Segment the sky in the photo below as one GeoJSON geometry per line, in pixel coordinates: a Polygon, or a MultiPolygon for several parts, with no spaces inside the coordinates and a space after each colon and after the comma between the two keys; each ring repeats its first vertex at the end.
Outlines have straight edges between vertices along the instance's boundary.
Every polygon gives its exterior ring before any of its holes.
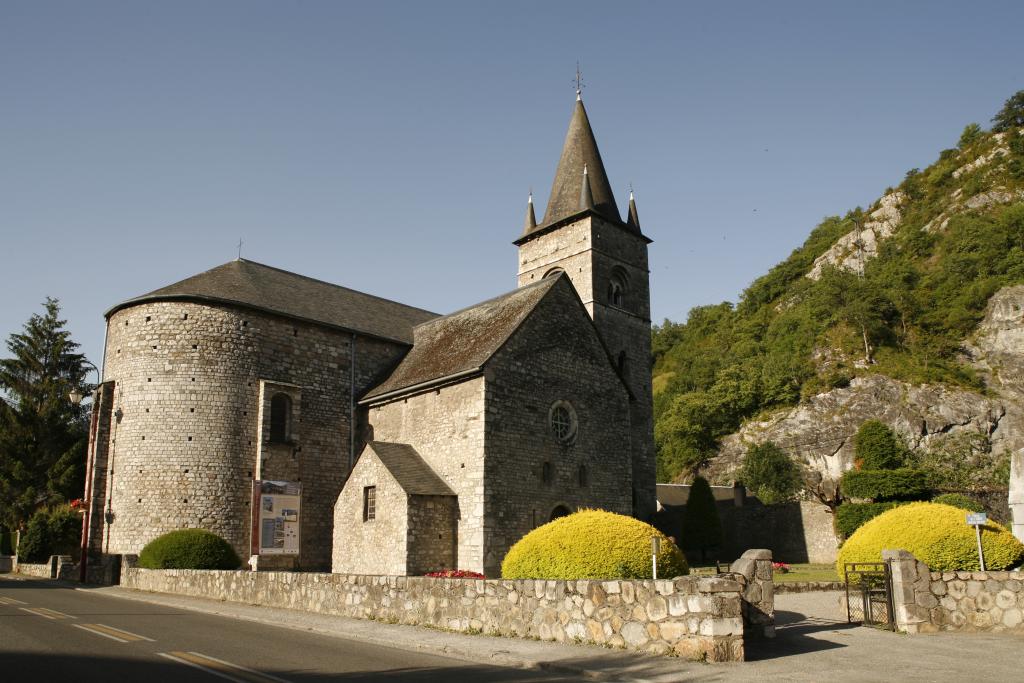
{"type": "Polygon", "coordinates": [[[117,303],[232,260],[243,257],[444,314],[515,288],[516,250],[530,188],[542,215],[575,98],[573,79],[578,59],[584,75],[583,97],[621,210],[633,185],[643,231],[655,241],[650,248],[653,321],[684,321],[691,307],[735,300],[748,284],[798,247],[821,218],[868,205],[912,168],[928,166],[972,121],[985,125],[1008,97],[1024,87],[1019,48],[1024,2],[529,2],[101,1],[0,0],[0,256],[3,273],[0,336],[16,333],[49,295],[59,299],[70,330],[90,359],[101,364],[105,311],[117,303]]]}

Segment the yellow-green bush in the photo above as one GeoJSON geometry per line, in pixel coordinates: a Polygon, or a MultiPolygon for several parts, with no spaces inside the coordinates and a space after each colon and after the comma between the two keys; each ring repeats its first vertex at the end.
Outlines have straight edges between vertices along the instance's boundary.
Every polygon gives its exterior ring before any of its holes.
{"type": "MultiPolygon", "coordinates": [[[[963,570],[977,570],[979,567],[974,527],[966,525],[966,510],[948,505],[925,502],[917,502],[899,506],[866,522],[842,545],[837,562],[837,570],[842,577],[844,564],[855,562],[880,562],[882,549],[901,549],[909,551],[931,568],[940,571],[963,570]]],[[[982,542],[987,569],[1001,570],[1014,566],[1024,558],[1024,546],[1002,526],[990,520],[982,529],[982,542]]]]}
{"type": "Polygon", "coordinates": [[[687,574],[689,570],[685,558],[676,545],[654,527],[631,517],[600,510],[582,510],[537,528],[518,541],[508,552],[502,563],[502,578],[509,579],[540,578],[546,579],[629,578],[651,578],[651,536],[661,538],[658,566],[659,579],[687,574]]]}

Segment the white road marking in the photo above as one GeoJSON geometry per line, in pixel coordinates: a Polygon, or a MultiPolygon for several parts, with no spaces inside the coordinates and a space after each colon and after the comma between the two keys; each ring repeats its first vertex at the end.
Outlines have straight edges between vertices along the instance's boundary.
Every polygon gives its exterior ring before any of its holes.
{"type": "Polygon", "coordinates": [[[20,610],[34,614],[51,620],[64,619],[77,619],[77,617],[44,607],[34,608],[21,607],[20,610]]]}

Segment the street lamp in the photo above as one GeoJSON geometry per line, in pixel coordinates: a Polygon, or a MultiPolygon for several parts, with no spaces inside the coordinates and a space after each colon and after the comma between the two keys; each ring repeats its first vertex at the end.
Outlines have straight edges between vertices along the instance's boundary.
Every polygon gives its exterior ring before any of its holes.
{"type": "MultiPolygon", "coordinates": [[[[72,403],[77,406],[80,405],[84,397],[84,395],[79,387],[75,386],[69,394],[69,398],[72,403]]],[[[96,374],[97,378],[97,387],[101,382],[101,376],[97,367],[91,362],[83,358],[82,363],[89,366],[96,374]]]]}

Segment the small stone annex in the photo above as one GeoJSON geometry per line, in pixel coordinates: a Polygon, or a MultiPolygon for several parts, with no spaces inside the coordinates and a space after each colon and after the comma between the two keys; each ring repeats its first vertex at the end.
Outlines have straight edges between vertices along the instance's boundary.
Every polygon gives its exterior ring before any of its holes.
{"type": "Polygon", "coordinates": [[[544,219],[538,224],[530,197],[524,232],[518,237],[518,289],[444,316],[239,258],[109,309],[102,383],[95,397],[86,487],[88,546],[92,554],[137,554],[148,541],[171,530],[195,526],[219,533],[258,568],[331,569],[335,572],[402,575],[455,567],[497,576],[507,548],[536,526],[581,507],[597,507],[649,520],[656,507],[652,408],[648,247],[631,193],[625,220],[619,213],[582,100],[577,97],[544,219]],[[261,527],[260,507],[271,503],[253,491],[254,480],[301,491],[301,507],[283,510],[283,519],[294,524],[297,554],[266,550],[276,527],[261,527]]]}

